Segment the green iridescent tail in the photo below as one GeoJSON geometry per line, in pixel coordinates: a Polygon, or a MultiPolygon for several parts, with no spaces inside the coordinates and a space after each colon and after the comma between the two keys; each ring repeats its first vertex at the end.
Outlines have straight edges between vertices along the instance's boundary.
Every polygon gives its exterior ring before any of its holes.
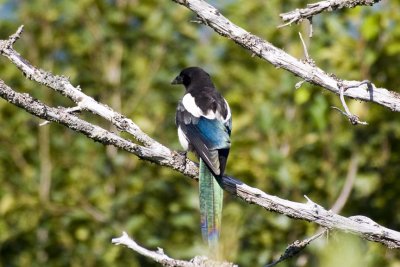
{"type": "Polygon", "coordinates": [[[220,177],[215,177],[202,159],[200,159],[199,180],[199,196],[200,204],[201,226],[202,236],[204,241],[207,242],[210,247],[217,247],[221,228],[222,207],[223,203],[223,190],[219,184],[217,180],[220,177]]]}

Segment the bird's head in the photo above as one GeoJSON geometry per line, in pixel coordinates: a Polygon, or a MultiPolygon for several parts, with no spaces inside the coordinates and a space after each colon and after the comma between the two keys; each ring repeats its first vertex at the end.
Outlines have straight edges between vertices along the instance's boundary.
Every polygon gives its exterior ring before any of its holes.
{"type": "Polygon", "coordinates": [[[180,72],[180,74],[170,83],[173,84],[183,84],[187,90],[192,83],[206,84],[204,83],[211,83],[211,79],[208,73],[203,70],[202,68],[198,67],[189,67],[184,69],[180,72]]]}

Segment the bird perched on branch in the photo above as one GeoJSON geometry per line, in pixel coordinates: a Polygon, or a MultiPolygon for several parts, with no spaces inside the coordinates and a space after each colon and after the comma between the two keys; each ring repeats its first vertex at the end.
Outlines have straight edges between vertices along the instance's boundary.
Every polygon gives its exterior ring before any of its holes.
{"type": "Polygon", "coordinates": [[[201,228],[203,239],[212,247],[217,247],[221,227],[222,205],[223,200],[222,179],[224,173],[231,144],[230,139],[231,130],[232,126],[231,113],[228,103],[215,88],[208,73],[198,67],[190,67],[182,70],[178,76],[172,82],[172,84],[183,84],[186,90],[184,95],[178,105],[176,113],[176,125],[178,129],[178,136],[181,144],[185,151],[194,151],[200,159],[199,172],[199,192],[201,220],[201,228]]]}

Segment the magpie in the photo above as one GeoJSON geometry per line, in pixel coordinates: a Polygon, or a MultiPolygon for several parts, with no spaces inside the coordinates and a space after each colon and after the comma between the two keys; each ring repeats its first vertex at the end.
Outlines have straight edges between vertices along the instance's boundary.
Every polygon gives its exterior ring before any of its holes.
{"type": "Polygon", "coordinates": [[[231,112],[228,103],[216,89],[209,74],[199,67],[189,67],[182,70],[178,76],[172,82],[172,84],[183,84],[186,90],[184,95],[177,106],[175,122],[177,127],[178,137],[181,145],[185,151],[193,151],[199,158],[199,194],[202,236],[204,241],[207,242],[210,248],[218,246],[218,241],[221,227],[222,207],[223,198],[222,179],[225,169],[231,144],[230,137],[232,127],[231,112]]]}

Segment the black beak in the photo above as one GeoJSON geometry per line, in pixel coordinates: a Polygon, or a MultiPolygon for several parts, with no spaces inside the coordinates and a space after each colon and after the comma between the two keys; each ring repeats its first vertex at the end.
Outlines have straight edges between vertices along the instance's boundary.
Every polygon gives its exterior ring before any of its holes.
{"type": "Polygon", "coordinates": [[[171,83],[172,84],[183,84],[183,80],[182,76],[178,75],[171,83]]]}

